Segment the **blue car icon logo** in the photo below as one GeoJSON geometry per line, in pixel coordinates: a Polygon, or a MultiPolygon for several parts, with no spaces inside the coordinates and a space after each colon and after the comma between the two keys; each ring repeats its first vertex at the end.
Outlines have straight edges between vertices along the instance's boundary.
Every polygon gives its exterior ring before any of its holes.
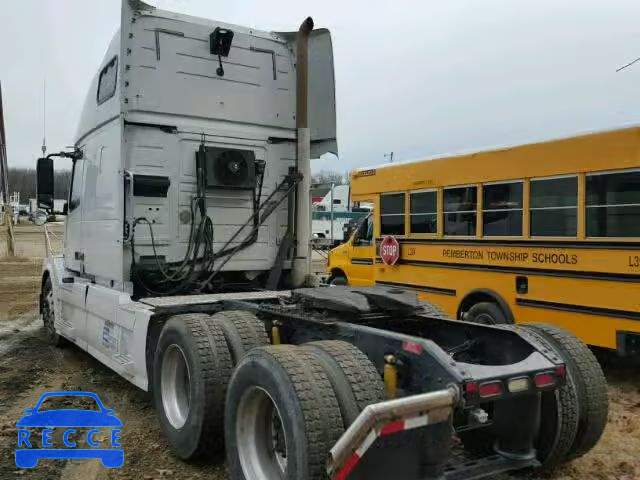
{"type": "Polygon", "coordinates": [[[40,459],[88,459],[99,458],[106,468],[120,468],[124,461],[124,453],[120,443],[122,422],[114,415],[114,410],[105,408],[96,393],[76,391],[47,392],[42,395],[34,408],[25,410],[26,415],[17,422],[18,432],[18,447],[15,452],[15,464],[21,468],[34,468],[40,459]],[[73,408],[65,408],[41,410],[42,402],[53,397],[70,397],[62,400],[72,401],[82,396],[86,400],[93,399],[99,410],[89,410],[73,408]],[[65,430],[62,436],[64,447],[52,444],[53,428],[65,430]],[[78,440],[85,440],[89,448],[75,448],[78,440]],[[79,433],[75,428],[89,429],[85,435],[79,433]],[[107,431],[109,441],[99,441],[107,431]],[[34,433],[34,428],[42,428],[40,435],[34,433]],[[103,448],[106,442],[110,448],[103,448]]]}

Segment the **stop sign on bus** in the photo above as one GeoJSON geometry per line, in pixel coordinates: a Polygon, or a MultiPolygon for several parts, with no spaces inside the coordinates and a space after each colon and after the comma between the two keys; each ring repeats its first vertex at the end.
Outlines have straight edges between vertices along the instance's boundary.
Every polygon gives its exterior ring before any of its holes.
{"type": "Polygon", "coordinates": [[[380,247],[380,255],[384,264],[391,266],[395,264],[398,260],[400,256],[400,247],[399,243],[395,237],[391,236],[385,236],[382,241],[380,247]]]}

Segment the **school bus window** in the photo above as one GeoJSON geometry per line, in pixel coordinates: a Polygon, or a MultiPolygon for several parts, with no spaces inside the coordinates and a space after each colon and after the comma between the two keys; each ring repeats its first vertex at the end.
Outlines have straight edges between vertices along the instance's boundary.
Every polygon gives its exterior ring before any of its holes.
{"type": "Polygon", "coordinates": [[[586,217],[587,237],[640,237],[640,171],[599,174],[591,174],[586,177],[586,217]]]}
{"type": "Polygon", "coordinates": [[[411,233],[437,233],[437,191],[426,191],[422,192],[410,193],[410,229],[411,233]]]}
{"type": "Polygon", "coordinates": [[[380,196],[380,232],[384,235],[405,235],[405,193],[395,193],[393,194],[385,194],[380,196]]]}
{"type": "Polygon", "coordinates": [[[523,214],[523,183],[519,180],[518,182],[494,184],[488,184],[483,186],[483,232],[485,236],[522,236],[523,214]]]}
{"type": "Polygon", "coordinates": [[[477,187],[475,186],[449,188],[444,190],[444,203],[443,207],[444,217],[444,234],[454,236],[476,236],[477,207],[477,187]]]}
{"type": "Polygon", "coordinates": [[[577,176],[548,179],[532,179],[530,186],[530,236],[565,237],[575,237],[577,233],[578,180],[577,176]]]}

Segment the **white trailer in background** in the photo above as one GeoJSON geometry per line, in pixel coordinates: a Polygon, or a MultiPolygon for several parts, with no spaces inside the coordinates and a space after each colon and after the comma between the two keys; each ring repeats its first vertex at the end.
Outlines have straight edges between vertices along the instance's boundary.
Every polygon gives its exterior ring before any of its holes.
{"type": "MultiPolygon", "coordinates": [[[[418,302],[415,292],[381,286],[370,288],[301,288],[310,273],[309,159],[336,150],[333,57],[330,35],[307,18],[296,33],[267,32],[159,10],[138,0],[123,0],[120,26],[89,89],[73,150],[38,159],[38,207],[53,210],[53,157],[73,162],[63,255],[50,255],[44,262],[39,308],[51,343],[73,342],[140,388],[151,391],[160,424],[172,451],[181,459],[214,458],[225,448],[232,480],[408,479],[477,478],[524,467],[547,466],[587,451],[598,434],[574,446],[577,428],[591,425],[572,406],[586,403],[575,383],[584,381],[582,367],[592,361],[571,336],[563,337],[571,348],[551,345],[547,335],[447,320],[434,306],[418,302]],[[474,443],[489,452],[469,465],[452,456],[452,442],[488,424],[474,443]],[[542,445],[537,439],[542,427],[547,434],[542,445]],[[571,362],[575,351],[581,354],[580,362],[571,362]]],[[[603,381],[591,376],[592,388],[605,388],[603,381]]]]}
{"type": "Polygon", "coordinates": [[[312,216],[312,230],[313,242],[315,246],[330,247],[347,240],[347,236],[351,226],[366,216],[369,210],[365,208],[352,209],[350,202],[350,185],[332,185],[330,189],[320,202],[313,205],[312,216]]]}

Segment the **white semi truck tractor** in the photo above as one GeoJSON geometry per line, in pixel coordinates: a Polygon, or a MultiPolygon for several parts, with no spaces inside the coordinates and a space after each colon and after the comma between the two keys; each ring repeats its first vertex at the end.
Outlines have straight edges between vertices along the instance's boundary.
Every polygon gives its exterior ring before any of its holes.
{"type": "Polygon", "coordinates": [[[65,227],[64,254],[45,259],[39,310],[52,344],[74,343],[153,397],[158,419],[173,454],[186,461],[225,452],[232,480],[401,479],[472,479],[525,468],[549,469],[587,453],[598,441],[608,414],[604,376],[589,350],[570,333],[544,324],[491,326],[449,320],[434,306],[418,300],[415,292],[392,288],[310,287],[310,158],[337,151],[332,45],[329,31],[315,28],[309,17],[296,33],[268,32],[159,10],[136,0],[123,0],[121,24],[89,89],[73,149],[37,160],[39,207],[52,208],[53,160],[72,163],[73,173],[65,227]]]}

